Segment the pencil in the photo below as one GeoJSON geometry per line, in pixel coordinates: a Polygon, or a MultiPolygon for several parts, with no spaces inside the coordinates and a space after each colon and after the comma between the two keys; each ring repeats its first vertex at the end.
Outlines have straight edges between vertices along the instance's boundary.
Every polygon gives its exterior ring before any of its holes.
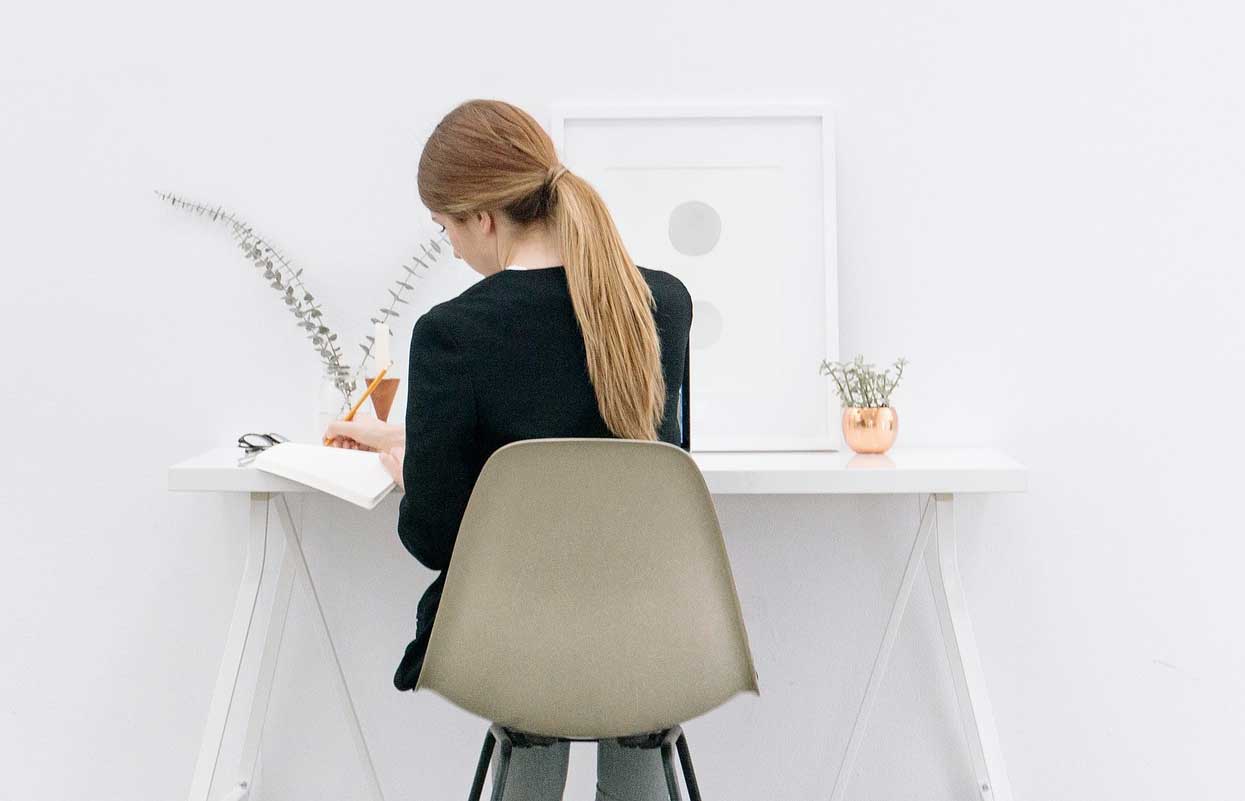
{"type": "MultiPolygon", "coordinates": [[[[348,421],[352,420],[357,411],[378,385],[385,375],[388,368],[392,363],[389,363],[379,373],[368,386],[363,394],[342,420],[348,421]]],[[[326,437],[322,443],[326,446],[330,444],[332,438],[326,437]]]]}

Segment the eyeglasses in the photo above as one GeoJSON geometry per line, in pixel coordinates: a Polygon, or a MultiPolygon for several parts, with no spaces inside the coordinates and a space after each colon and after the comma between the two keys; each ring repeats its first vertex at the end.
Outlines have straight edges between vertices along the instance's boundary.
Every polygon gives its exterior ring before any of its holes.
{"type": "Polygon", "coordinates": [[[251,433],[242,434],[237,441],[238,447],[244,449],[245,455],[239,458],[238,465],[242,466],[248,464],[262,451],[276,444],[289,441],[287,437],[277,433],[251,433]]]}

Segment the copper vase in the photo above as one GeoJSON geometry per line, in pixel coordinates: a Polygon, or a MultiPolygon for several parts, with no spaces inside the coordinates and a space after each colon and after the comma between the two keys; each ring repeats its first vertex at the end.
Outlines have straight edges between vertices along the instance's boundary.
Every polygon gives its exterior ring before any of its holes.
{"type": "Polygon", "coordinates": [[[896,411],[890,407],[843,407],[842,428],[846,444],[856,452],[877,454],[886,452],[893,444],[897,436],[898,420],[896,411]]]}
{"type": "MultiPolygon", "coordinates": [[[[387,418],[395,398],[397,389],[401,379],[397,377],[382,379],[369,396],[368,400],[372,403],[377,418],[387,422],[387,418]]],[[[375,376],[365,377],[365,381],[370,385],[375,376]]]]}

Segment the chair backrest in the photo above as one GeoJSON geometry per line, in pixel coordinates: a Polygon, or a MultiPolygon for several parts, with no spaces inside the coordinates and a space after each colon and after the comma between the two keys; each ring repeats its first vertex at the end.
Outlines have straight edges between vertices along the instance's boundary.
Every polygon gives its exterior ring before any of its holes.
{"type": "Polygon", "coordinates": [[[661,730],[703,714],[741,692],[760,694],[737,595],[713,501],[698,466],[687,452],[666,442],[599,438],[546,438],[515,441],[496,450],[484,465],[465,510],[417,687],[434,691],[463,708],[500,725],[535,734],[584,739],[599,739],[661,730]]]}

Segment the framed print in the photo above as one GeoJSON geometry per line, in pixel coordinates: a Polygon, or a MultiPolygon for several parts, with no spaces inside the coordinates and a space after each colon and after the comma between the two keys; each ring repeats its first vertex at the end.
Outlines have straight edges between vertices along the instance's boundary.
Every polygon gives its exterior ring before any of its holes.
{"type": "Polygon", "coordinates": [[[838,360],[835,164],[831,113],[824,104],[675,105],[558,103],[554,105],[551,134],[565,166],[591,183],[603,197],[634,263],[674,274],[685,283],[693,299],[689,378],[691,445],[695,451],[838,450],[841,440],[839,403],[830,378],[819,373],[821,360],[838,360]]]}

